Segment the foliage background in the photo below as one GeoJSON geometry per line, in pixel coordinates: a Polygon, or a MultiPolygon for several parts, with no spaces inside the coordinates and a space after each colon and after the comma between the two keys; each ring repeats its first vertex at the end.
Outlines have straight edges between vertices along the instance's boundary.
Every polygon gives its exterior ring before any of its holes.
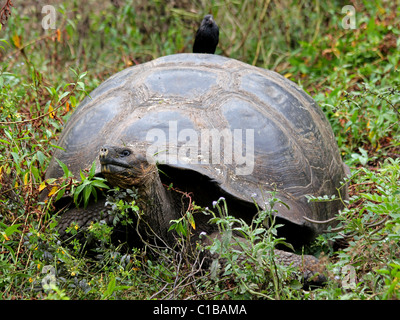
{"type": "MultiPolygon", "coordinates": [[[[400,233],[399,169],[400,165],[399,92],[399,46],[400,22],[399,1],[310,1],[280,0],[234,1],[220,0],[130,1],[116,0],[78,1],[48,0],[44,1],[14,1],[11,15],[1,30],[0,119],[0,293],[2,299],[65,298],[79,299],[218,298],[257,298],[253,291],[240,292],[229,277],[215,283],[202,276],[194,277],[192,268],[177,268],[173,262],[151,262],[139,250],[124,254],[113,249],[102,248],[103,261],[95,262],[60,244],[55,233],[55,223],[50,214],[51,205],[39,201],[39,193],[45,187],[52,188],[52,182],[44,182],[44,174],[59,134],[72,111],[87,94],[111,75],[127,67],[165,55],[191,51],[195,32],[203,15],[212,13],[220,27],[220,43],[216,53],[243,61],[260,67],[274,70],[297,83],[318,102],[331,123],[343,158],[352,170],[350,185],[351,198],[340,217],[342,230],[322,235],[307,250],[316,254],[323,252],[327,269],[331,272],[331,279],[325,287],[310,291],[293,286],[280,290],[260,285],[257,290],[265,297],[288,299],[399,299],[400,266],[398,244],[400,233]],[[42,29],[43,5],[53,5],[57,10],[56,29],[42,29]],[[356,29],[343,29],[342,6],[352,4],[356,12],[356,29]],[[54,269],[57,285],[53,290],[43,288],[43,278],[53,276],[54,269]],[[353,270],[354,286],[343,286],[347,270],[353,270]],[[328,245],[343,238],[345,233],[348,245],[336,247],[328,245]]],[[[73,181],[66,179],[63,186],[68,187],[73,181]]]]}

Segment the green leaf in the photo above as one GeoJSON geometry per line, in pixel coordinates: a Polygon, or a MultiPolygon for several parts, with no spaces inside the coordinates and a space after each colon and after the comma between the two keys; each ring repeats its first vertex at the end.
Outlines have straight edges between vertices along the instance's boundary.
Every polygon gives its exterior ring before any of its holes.
{"type": "Polygon", "coordinates": [[[82,171],[81,169],[80,171],[80,176],[82,181],[85,181],[86,179],[86,177],[82,171]]]}
{"type": "Polygon", "coordinates": [[[37,167],[32,166],[31,168],[31,172],[34,177],[37,180],[35,181],[40,181],[41,177],[41,176],[37,167]]]}
{"type": "Polygon", "coordinates": [[[60,97],[59,95],[58,102],[59,102],[65,97],[71,93],[68,91],[64,92],[60,97]]]}
{"type": "Polygon", "coordinates": [[[18,229],[18,227],[22,224],[15,224],[9,227],[4,231],[7,236],[11,236],[14,232],[16,232],[20,233],[20,231],[16,229],[18,229]]]}
{"type": "Polygon", "coordinates": [[[78,78],[81,79],[87,75],[87,72],[82,72],[84,73],[80,74],[78,78]]]}
{"type": "Polygon", "coordinates": [[[116,286],[116,280],[114,275],[111,275],[111,278],[109,283],[107,287],[107,289],[104,293],[102,297],[102,299],[106,299],[110,297],[114,291],[114,290],[116,286]]]}
{"type": "Polygon", "coordinates": [[[77,84],[81,89],[82,90],[84,91],[85,90],[85,86],[83,82],[79,82],[78,80],[77,84]]]}
{"type": "Polygon", "coordinates": [[[12,257],[14,264],[17,264],[17,260],[16,257],[15,252],[12,247],[7,245],[8,244],[2,243],[2,246],[9,251],[12,257]]]}
{"type": "Polygon", "coordinates": [[[58,159],[57,158],[55,159],[62,169],[64,173],[64,177],[66,178],[73,177],[73,175],[66,165],[58,159]]]}
{"type": "Polygon", "coordinates": [[[105,180],[101,178],[94,178],[97,180],[94,180],[90,183],[95,187],[100,188],[109,189],[109,186],[103,182],[105,181],[105,180]]]}
{"type": "Polygon", "coordinates": [[[65,193],[66,189],[65,191],[65,188],[60,188],[57,193],[56,200],[57,201],[62,198],[62,197],[65,193]]]}
{"type": "Polygon", "coordinates": [[[15,163],[18,164],[20,161],[19,162],[20,158],[19,156],[18,153],[14,152],[11,152],[11,154],[13,157],[15,163]]]}
{"type": "Polygon", "coordinates": [[[303,288],[303,284],[299,281],[295,279],[296,280],[292,280],[290,283],[290,287],[294,290],[301,290],[299,289],[303,288]]]}
{"type": "Polygon", "coordinates": [[[91,179],[94,177],[96,168],[96,161],[93,161],[91,168],[89,172],[89,174],[88,178],[91,179]]]}
{"type": "Polygon", "coordinates": [[[65,148],[62,147],[57,145],[51,144],[50,145],[51,147],[64,151],[65,151],[65,148]]]}
{"type": "Polygon", "coordinates": [[[84,197],[84,208],[86,208],[89,202],[90,194],[91,196],[92,192],[95,197],[96,201],[97,201],[97,194],[95,190],[92,186],[93,185],[87,185],[84,189],[83,193],[84,197]]]}
{"type": "Polygon", "coordinates": [[[86,185],[82,184],[80,185],[79,185],[76,189],[74,193],[74,202],[78,207],[80,200],[78,203],[78,198],[80,194],[85,187],[85,186],[86,185]]]}
{"type": "Polygon", "coordinates": [[[77,101],[76,102],[76,97],[74,96],[70,96],[70,100],[72,107],[76,107],[77,101]]]}
{"type": "Polygon", "coordinates": [[[2,139],[0,139],[0,142],[5,143],[9,145],[10,145],[10,142],[6,140],[2,139]]]}
{"type": "Polygon", "coordinates": [[[44,162],[45,164],[46,157],[43,153],[42,151],[39,151],[36,153],[37,157],[37,158],[39,162],[40,166],[43,166],[44,162]]]}

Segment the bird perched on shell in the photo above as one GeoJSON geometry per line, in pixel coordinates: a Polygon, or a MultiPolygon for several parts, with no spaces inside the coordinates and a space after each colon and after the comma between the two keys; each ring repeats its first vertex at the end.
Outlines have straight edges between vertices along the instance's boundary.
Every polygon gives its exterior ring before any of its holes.
{"type": "Polygon", "coordinates": [[[196,33],[195,39],[193,47],[193,53],[205,53],[214,54],[219,41],[219,28],[214,20],[212,15],[208,13],[203,19],[196,33]]]}

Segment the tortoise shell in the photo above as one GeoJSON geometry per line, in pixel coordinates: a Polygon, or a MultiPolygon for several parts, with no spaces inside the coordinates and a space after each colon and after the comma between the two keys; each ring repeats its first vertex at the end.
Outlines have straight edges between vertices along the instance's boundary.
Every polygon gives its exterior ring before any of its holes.
{"type": "MultiPolygon", "coordinates": [[[[92,92],[76,109],[68,121],[59,139],[59,144],[65,151],[56,149],[53,157],[63,161],[78,178],[80,169],[88,168],[96,159],[99,172],[98,153],[102,145],[111,144],[129,144],[145,151],[148,158],[174,168],[193,171],[207,177],[226,194],[247,202],[255,202],[262,208],[267,207],[268,191],[276,191],[276,196],[288,206],[278,203],[275,207],[278,216],[298,226],[305,226],[315,233],[326,227],[308,222],[304,217],[316,220],[325,220],[334,216],[341,207],[341,201],[309,202],[305,195],[322,196],[336,195],[346,174],[331,127],[324,114],[312,98],[294,83],[274,72],[255,67],[236,60],[216,55],[202,54],[174,54],[126,69],[112,76],[92,92]]],[[[48,168],[47,177],[62,177],[62,170],[53,158],[48,168]]]]}

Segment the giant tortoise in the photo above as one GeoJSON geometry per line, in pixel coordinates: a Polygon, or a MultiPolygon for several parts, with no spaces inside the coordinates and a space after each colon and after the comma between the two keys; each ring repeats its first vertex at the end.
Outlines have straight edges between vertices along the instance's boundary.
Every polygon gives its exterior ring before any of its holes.
{"type": "MultiPolygon", "coordinates": [[[[208,54],[177,54],[159,58],[118,72],[95,89],[76,109],[67,123],[59,139],[59,144],[65,151],[57,149],[47,171],[47,178],[60,178],[64,173],[54,158],[61,160],[78,178],[80,170],[89,168],[95,160],[98,174],[106,178],[111,185],[126,188],[137,187],[144,218],[160,239],[171,241],[170,221],[182,216],[182,192],[189,194],[197,205],[211,208],[213,200],[225,197],[230,214],[250,222],[258,209],[266,209],[271,190],[283,202],[274,207],[277,221],[285,225],[277,231],[294,245],[302,245],[313,239],[326,225],[315,224],[309,221],[330,219],[341,209],[342,201],[309,202],[306,195],[319,196],[345,195],[346,189],[341,183],[345,176],[345,171],[330,124],[316,102],[294,83],[276,73],[221,56],[208,54]]],[[[85,209],[72,209],[62,215],[60,225],[60,233],[74,220],[83,227],[99,217],[105,203],[104,199],[91,204],[85,209]]],[[[277,256],[288,263],[312,265],[317,260],[311,256],[303,257],[277,250],[277,256]]],[[[213,228],[201,214],[196,217],[196,233],[204,231],[211,235],[213,228]]]]}

